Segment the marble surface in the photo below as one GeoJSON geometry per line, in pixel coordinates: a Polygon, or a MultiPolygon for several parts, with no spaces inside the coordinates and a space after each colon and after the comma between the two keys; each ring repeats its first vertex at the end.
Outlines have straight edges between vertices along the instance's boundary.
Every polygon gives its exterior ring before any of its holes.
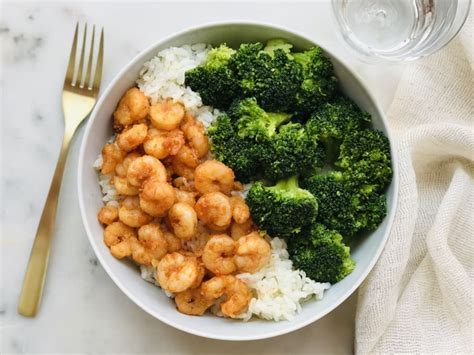
{"type": "Polygon", "coordinates": [[[142,49],[161,37],[193,25],[220,20],[257,20],[284,25],[307,34],[345,59],[362,77],[385,109],[390,104],[403,68],[398,66],[372,66],[359,62],[343,47],[332,22],[329,2],[316,0],[311,2],[250,2],[234,3],[222,0],[218,3],[174,2],[153,3],[67,2],[3,2],[1,6],[0,30],[1,58],[0,70],[1,110],[0,128],[1,140],[1,207],[0,211],[1,241],[0,353],[26,352],[66,353],[70,352],[113,353],[123,352],[144,353],[150,352],[179,354],[268,353],[352,353],[356,296],[352,296],[337,309],[316,323],[296,332],[274,339],[242,343],[234,343],[204,339],[178,331],[156,320],[137,307],[118,289],[99,264],[87,240],[80,217],[76,187],[77,156],[83,131],[82,126],[73,142],[66,167],[59,204],[56,229],[41,311],[35,319],[23,318],[16,313],[17,302],[25,267],[60,146],[63,124],[60,102],[60,93],[75,21],[86,21],[106,27],[106,56],[103,82],[104,88],[119,69],[142,49]]]}

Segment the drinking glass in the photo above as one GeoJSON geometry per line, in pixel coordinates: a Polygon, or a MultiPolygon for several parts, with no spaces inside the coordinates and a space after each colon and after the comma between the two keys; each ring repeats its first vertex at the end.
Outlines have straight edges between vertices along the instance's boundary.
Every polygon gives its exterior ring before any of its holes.
{"type": "Polygon", "coordinates": [[[462,27],[469,13],[471,0],[332,0],[333,12],[346,42],[366,59],[371,60],[410,61],[432,54],[440,49],[452,40],[462,27]]]}

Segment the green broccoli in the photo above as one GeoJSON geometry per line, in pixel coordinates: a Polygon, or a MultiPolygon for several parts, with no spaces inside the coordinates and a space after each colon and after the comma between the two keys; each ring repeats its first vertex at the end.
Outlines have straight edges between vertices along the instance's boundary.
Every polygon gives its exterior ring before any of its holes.
{"type": "Polygon", "coordinates": [[[316,136],[322,141],[326,148],[328,160],[331,162],[337,159],[339,147],[344,136],[351,134],[355,131],[359,131],[370,124],[371,118],[369,114],[360,110],[349,98],[341,98],[334,101],[323,104],[318,110],[314,111],[310,118],[306,124],[308,131],[312,134],[316,136]]]}
{"type": "Polygon", "coordinates": [[[340,147],[340,153],[338,161],[334,164],[340,168],[346,171],[347,174],[351,176],[353,184],[357,185],[361,190],[370,192],[374,190],[378,191],[383,190],[390,181],[392,176],[390,145],[388,139],[382,132],[371,129],[366,129],[359,131],[355,131],[350,134],[345,135],[344,139],[340,147]]]}
{"type": "Polygon", "coordinates": [[[293,47],[293,45],[283,39],[272,39],[267,42],[263,50],[268,53],[272,56],[274,55],[275,50],[280,49],[284,51],[290,59],[294,57],[291,54],[291,50],[293,47]]]}
{"type": "Polygon", "coordinates": [[[230,117],[236,122],[238,129],[238,133],[241,138],[251,138],[257,141],[263,141],[268,140],[274,136],[278,127],[283,123],[287,121],[291,118],[291,114],[283,113],[275,113],[267,112],[259,106],[255,98],[248,98],[235,101],[231,106],[228,112],[230,117]]]}
{"type": "Polygon", "coordinates": [[[304,230],[300,235],[289,240],[288,245],[289,254],[295,268],[299,269],[304,271],[308,277],[317,282],[328,282],[333,284],[341,280],[353,271],[355,267],[355,263],[350,256],[350,248],[342,243],[343,237],[336,231],[328,229],[323,224],[315,224],[304,230]]]}
{"type": "Polygon", "coordinates": [[[285,180],[279,181],[276,185],[269,187],[264,186],[262,182],[256,182],[251,188],[247,196],[246,200],[251,212],[253,219],[260,229],[266,231],[271,237],[289,237],[300,232],[301,229],[313,223],[316,217],[318,209],[318,204],[316,198],[306,190],[299,188],[297,177],[295,176],[285,180]]]}
{"type": "Polygon", "coordinates": [[[317,199],[320,207],[317,218],[317,221],[327,226],[328,228],[336,230],[346,237],[350,237],[356,234],[361,228],[357,219],[356,207],[352,191],[346,182],[343,173],[334,171],[321,175],[314,175],[304,179],[301,182],[301,186],[311,192],[317,199]]]}
{"type": "Polygon", "coordinates": [[[302,78],[301,73],[301,67],[287,55],[287,49],[279,47],[268,47],[266,52],[262,43],[255,43],[251,44],[242,44],[237,51],[231,58],[231,65],[239,80],[240,87],[245,97],[255,97],[262,108],[272,112],[291,111],[295,104],[295,93],[300,87],[302,78]]]}
{"type": "Polygon", "coordinates": [[[302,68],[303,77],[300,86],[297,91],[296,98],[296,104],[297,110],[306,113],[310,113],[314,111],[324,102],[332,98],[336,92],[338,87],[338,82],[333,69],[331,61],[323,55],[321,48],[317,47],[313,47],[301,53],[292,53],[294,59],[302,68]]]}
{"type": "Polygon", "coordinates": [[[215,158],[232,168],[238,180],[244,183],[250,182],[252,180],[256,179],[259,169],[258,151],[260,147],[250,140],[240,138],[237,133],[237,129],[228,115],[221,115],[213,123],[207,132],[211,142],[210,148],[215,158]]]}
{"type": "Polygon", "coordinates": [[[269,179],[274,181],[296,175],[309,175],[319,170],[324,166],[325,158],[325,151],[323,146],[318,143],[315,137],[308,133],[300,123],[288,123],[281,126],[271,141],[265,143],[261,150],[261,154],[260,158],[264,176],[269,179]]]}
{"type": "Polygon", "coordinates": [[[301,181],[301,186],[309,191],[317,198],[320,207],[316,221],[332,229],[336,230],[345,237],[351,237],[363,230],[372,230],[376,229],[386,215],[386,198],[384,194],[363,186],[358,185],[351,175],[344,172],[333,171],[322,175],[316,175],[306,178],[301,181]]]}
{"type": "Polygon", "coordinates": [[[199,93],[204,104],[212,106],[221,109],[227,109],[233,100],[240,95],[240,90],[238,80],[229,65],[230,60],[235,51],[223,44],[209,51],[206,61],[201,65],[186,72],[185,75],[185,84],[195,91],[199,93]]]}

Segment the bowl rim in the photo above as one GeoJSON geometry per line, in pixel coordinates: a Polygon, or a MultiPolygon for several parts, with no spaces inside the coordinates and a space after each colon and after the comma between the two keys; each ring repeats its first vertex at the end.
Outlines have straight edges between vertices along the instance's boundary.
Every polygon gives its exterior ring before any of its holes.
{"type": "Polygon", "coordinates": [[[108,275],[122,292],[140,308],[155,318],[168,325],[184,332],[206,338],[230,341],[246,341],[266,339],[290,333],[306,326],[322,318],[335,309],[350,296],[366,278],[378,260],[390,234],[397,207],[399,186],[398,161],[394,140],[385,114],[362,78],[339,56],[317,43],[305,34],[286,27],[269,22],[257,21],[215,21],[209,22],[172,33],[152,43],[136,55],[116,74],[102,93],[89,118],[82,137],[77,171],[78,177],[77,182],[79,203],[82,221],[90,244],[100,263],[108,275]],[[220,26],[259,26],[263,28],[270,28],[288,32],[320,47],[331,57],[335,59],[352,75],[365,91],[365,93],[371,101],[381,120],[390,143],[393,175],[392,179],[393,197],[392,202],[388,209],[386,230],[380,244],[368,266],[350,288],[344,293],[330,306],[325,311],[296,324],[289,320],[287,328],[258,335],[228,337],[200,331],[174,321],[153,311],[130,293],[120,279],[116,277],[107,263],[100,255],[98,248],[95,244],[92,231],[86,215],[86,208],[84,199],[83,182],[84,159],[86,148],[85,140],[89,135],[99,110],[105,100],[116,85],[118,81],[131,67],[150,53],[156,50],[161,44],[178,37],[197,31],[220,26]]]}

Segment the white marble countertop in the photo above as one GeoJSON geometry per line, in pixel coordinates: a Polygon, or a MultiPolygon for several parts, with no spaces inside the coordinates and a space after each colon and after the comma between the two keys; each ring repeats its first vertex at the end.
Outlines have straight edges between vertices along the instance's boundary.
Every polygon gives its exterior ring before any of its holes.
{"type": "Polygon", "coordinates": [[[150,352],[181,354],[265,353],[352,353],[356,296],[351,297],[333,312],[316,323],[296,332],[274,339],[242,343],[227,342],[204,339],[178,331],[149,316],[134,304],[117,288],[98,263],[85,235],[80,216],[76,188],[76,176],[78,152],[83,131],[82,127],[75,138],[69,155],[60,197],[56,231],[41,311],[35,319],[23,318],[16,313],[17,302],[26,263],[59,150],[63,128],[63,120],[60,105],[60,93],[74,27],[77,20],[105,26],[106,55],[103,88],[121,68],[141,50],[161,37],[193,25],[222,20],[257,20],[283,25],[304,33],[345,59],[362,77],[385,110],[391,101],[402,71],[398,66],[370,66],[359,62],[342,46],[332,22],[329,1],[314,1],[308,2],[249,2],[233,3],[226,1],[211,3],[200,2],[128,3],[113,4],[109,2],[54,3],[38,2],[28,4],[16,2],[2,4],[0,23],[1,63],[0,68],[1,102],[1,213],[1,250],[0,353],[33,352],[59,353],[76,352],[108,353],[127,352],[139,353],[150,352]]]}

